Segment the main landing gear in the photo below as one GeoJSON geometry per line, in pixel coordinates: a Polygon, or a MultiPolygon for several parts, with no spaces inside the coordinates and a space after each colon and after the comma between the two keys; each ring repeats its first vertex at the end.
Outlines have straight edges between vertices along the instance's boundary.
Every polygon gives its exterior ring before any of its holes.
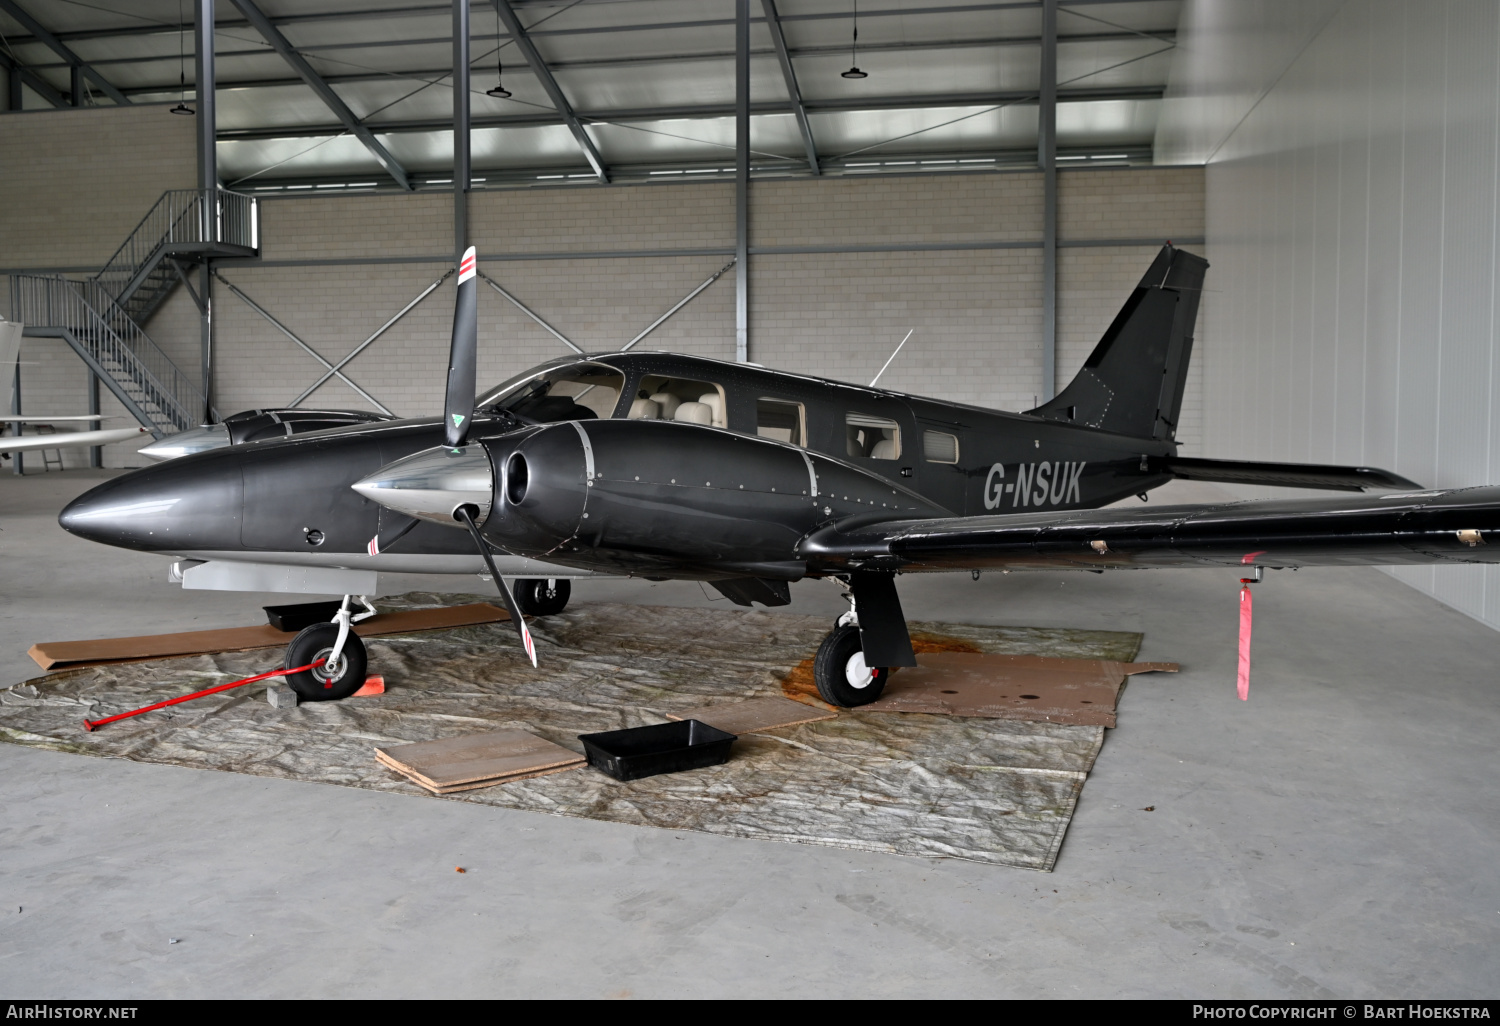
{"type": "Polygon", "coordinates": [[[520,579],[515,582],[515,598],[523,613],[534,616],[548,616],[561,613],[569,601],[571,590],[570,580],[565,579],[520,579]]]}
{"type": "Polygon", "coordinates": [[[308,670],[286,675],[287,684],[297,693],[300,701],[340,700],[354,694],[365,682],[368,663],[367,654],[361,639],[351,629],[353,623],[375,615],[375,610],[363,596],[358,599],[365,608],[364,612],[354,613],[350,606],[353,596],[345,595],[339,612],[331,622],[314,624],[302,630],[287,647],[284,664],[286,669],[308,665],[322,659],[323,663],[308,670]]]}
{"type": "Polygon", "coordinates": [[[814,660],[814,680],[820,696],[831,705],[850,708],[868,704],[880,698],[893,667],[917,665],[894,584],[894,576],[889,573],[858,571],[850,575],[850,611],[839,617],[834,628],[820,646],[814,660]]]}
{"type": "Polygon", "coordinates": [[[819,647],[814,662],[814,676],[819,696],[832,705],[849,708],[871,703],[880,697],[890,672],[890,667],[867,667],[858,625],[848,624],[834,628],[819,647]]]}

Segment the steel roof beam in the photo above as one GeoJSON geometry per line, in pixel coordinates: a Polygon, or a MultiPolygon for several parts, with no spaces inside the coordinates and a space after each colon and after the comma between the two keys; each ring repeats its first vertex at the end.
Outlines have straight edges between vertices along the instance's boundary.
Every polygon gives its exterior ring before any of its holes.
{"type": "MultiPolygon", "coordinates": [[[[66,108],[71,106],[67,98],[59,92],[29,66],[14,60],[7,54],[0,52],[0,64],[9,74],[13,91],[21,82],[29,87],[55,108],[66,108]]],[[[15,111],[22,110],[20,95],[11,95],[10,100],[10,110],[15,111]]]]}
{"type": "MultiPolygon", "coordinates": [[[[868,44],[860,47],[861,52],[891,52],[1013,46],[1040,47],[1043,40],[1038,36],[1000,36],[926,41],[899,41],[868,44]]],[[[735,56],[733,49],[683,54],[668,54],[632,57],[584,59],[569,61],[549,61],[550,69],[679,62],[686,60],[732,60],[735,56]]],[[[1175,42],[1176,30],[1143,35],[1136,32],[1087,32],[1058,36],[1061,44],[1122,41],[1149,44],[1160,42],[1175,42]]],[[[327,50],[372,49],[395,46],[446,45],[451,41],[449,37],[426,38],[339,43],[312,44],[299,47],[299,52],[315,53],[327,50]]],[[[794,58],[841,54],[849,49],[846,44],[802,47],[788,50],[789,55],[794,58]]],[[[474,43],[510,39],[509,35],[477,34],[470,37],[474,43]]],[[[774,49],[752,49],[751,57],[766,57],[777,53],[774,49]]],[[[153,57],[147,59],[166,60],[170,58],[153,57]]]]}
{"type": "MultiPolygon", "coordinates": [[[[980,93],[860,98],[805,102],[807,113],[896,110],[977,106],[1034,106],[1039,102],[1036,90],[980,93]]],[[[575,114],[582,122],[602,124],[653,121],[669,119],[695,120],[734,117],[736,107],[733,103],[675,107],[641,108],[575,114]]],[[[1085,102],[1093,100],[1159,100],[1164,94],[1164,86],[1058,89],[1059,102],[1085,102]]],[[[219,133],[220,140],[315,137],[339,134],[341,125],[313,125],[224,130],[219,133]]],[[[540,113],[516,115],[495,115],[473,118],[473,128],[524,127],[561,123],[557,114],[540,113]]],[[[452,130],[451,120],[422,119],[372,123],[383,135],[452,130]]],[[[785,114],[790,109],[785,101],[751,103],[752,115],[785,114]]]]}
{"type": "MultiPolygon", "coordinates": [[[[52,33],[41,25],[13,0],[0,0],[0,8],[28,31],[36,41],[45,45],[65,60],[76,75],[80,74],[93,80],[107,96],[117,104],[128,105],[131,101],[90,64],[84,61],[52,33]]],[[[83,97],[75,95],[75,105],[83,97]]],[[[74,92],[81,94],[81,89],[74,92]]]]}
{"type": "Polygon", "coordinates": [[[809,169],[813,175],[820,175],[820,170],[815,142],[804,106],[774,0],[762,0],[762,6],[792,107],[807,156],[809,169]]]}
{"type": "MultiPolygon", "coordinates": [[[[295,49],[251,0],[230,0],[234,5],[339,119],[344,129],[354,135],[393,179],[404,189],[411,190],[410,181],[404,168],[375,137],[373,133],[353,113],[344,102],[295,49]]],[[[0,3],[9,3],[13,0],[0,0],[0,3]]]]}
{"type": "Polygon", "coordinates": [[[605,184],[609,181],[603,160],[591,139],[522,25],[508,0],[492,0],[497,13],[560,116],[569,129],[597,177],[605,184]]]}
{"type": "MultiPolygon", "coordinates": [[[[547,65],[553,69],[665,66],[702,61],[725,61],[734,59],[734,51],[705,51],[685,54],[552,61],[547,65]]],[[[1040,46],[1040,37],[993,37],[915,43],[903,42],[870,44],[861,48],[861,52],[903,52],[1002,47],[1040,46]]],[[[429,80],[449,75],[450,68],[429,68],[425,69],[400,69],[321,76],[330,85],[389,80],[393,77],[408,77],[414,80],[429,80]]],[[[1175,33],[1165,33],[1147,40],[1134,33],[1097,33],[1070,37],[1060,35],[1059,44],[1097,42],[1174,41],[1175,33]]],[[[273,88],[302,84],[298,78],[220,80],[219,88],[273,88]]],[[[847,45],[817,46],[787,49],[790,60],[846,53],[847,45]]],[[[121,90],[129,97],[175,91],[178,84],[165,80],[157,85],[127,87],[121,90]]],[[[124,57],[94,61],[96,65],[159,63],[169,67],[170,60],[157,54],[147,57],[124,57]]],[[[351,48],[351,43],[334,46],[308,46],[296,48],[300,54],[311,55],[329,49],[351,48]]],[[[264,55],[264,50],[220,51],[220,58],[264,55]]],[[[37,71],[62,69],[68,65],[58,63],[31,65],[37,71]]],[[[751,50],[752,59],[778,55],[774,49],[751,50]]],[[[408,41],[407,45],[449,43],[445,38],[408,41]]],[[[474,35],[471,40],[479,42],[505,37],[474,35]]]]}
{"type": "MultiPolygon", "coordinates": [[[[411,7],[278,15],[271,18],[272,24],[282,27],[308,23],[437,16],[450,12],[446,3],[411,7]]],[[[977,13],[1040,7],[1040,0],[1025,0],[1021,2],[1002,2],[958,4],[924,8],[916,7],[873,9],[860,13],[865,18],[977,13]]],[[[532,35],[604,34],[622,31],[653,31],[688,27],[733,26],[732,17],[671,22],[542,29],[532,35]]],[[[54,34],[61,41],[85,40],[176,33],[177,29],[170,25],[142,25],[62,32],[54,34]]],[[[782,22],[803,21],[847,20],[851,14],[842,10],[781,16],[782,22]]],[[[1104,5],[1140,0],[1063,0],[1062,7],[1104,5]]],[[[222,31],[250,27],[248,22],[234,19],[216,21],[216,30],[222,31]]],[[[39,42],[34,37],[16,37],[9,39],[12,45],[39,42]]],[[[484,0],[471,0],[471,6],[486,6],[484,0]]],[[[528,7],[533,5],[514,0],[516,6],[528,7]]],[[[762,22],[764,18],[752,17],[752,22],[762,22]]]]}

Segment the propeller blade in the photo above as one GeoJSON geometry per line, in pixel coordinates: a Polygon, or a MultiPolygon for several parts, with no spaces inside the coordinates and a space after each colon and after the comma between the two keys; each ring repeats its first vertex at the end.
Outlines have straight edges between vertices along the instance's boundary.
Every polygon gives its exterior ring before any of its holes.
{"type": "Polygon", "coordinates": [[[473,519],[473,508],[468,505],[462,505],[455,510],[454,515],[462,520],[467,527],[494,580],[533,667],[537,667],[538,663],[533,640],[510,586],[499,574],[491,556],[489,549],[473,519]]]}
{"type": "Polygon", "coordinates": [[[469,430],[476,390],[477,330],[477,263],[475,247],[468,247],[460,261],[444,409],[445,440],[447,445],[455,448],[463,445],[469,430]]]}

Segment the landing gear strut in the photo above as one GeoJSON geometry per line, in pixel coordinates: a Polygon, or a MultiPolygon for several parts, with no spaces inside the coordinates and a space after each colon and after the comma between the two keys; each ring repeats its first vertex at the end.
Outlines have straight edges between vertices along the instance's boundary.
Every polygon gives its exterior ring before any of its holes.
{"type": "Polygon", "coordinates": [[[359,600],[366,612],[355,614],[351,608],[352,596],[346,595],[334,621],[311,625],[300,632],[287,647],[284,665],[288,669],[324,660],[321,665],[285,677],[301,701],[341,700],[353,694],[364,684],[368,662],[366,650],[359,636],[351,631],[352,623],[374,615],[375,611],[362,596],[359,600]]]}

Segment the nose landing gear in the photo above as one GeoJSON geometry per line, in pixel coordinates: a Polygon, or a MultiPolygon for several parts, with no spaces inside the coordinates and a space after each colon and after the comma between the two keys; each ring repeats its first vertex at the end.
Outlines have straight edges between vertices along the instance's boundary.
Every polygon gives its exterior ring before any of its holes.
{"type": "Polygon", "coordinates": [[[303,629],[287,647],[284,666],[288,669],[324,660],[321,665],[285,677],[301,701],[341,700],[353,694],[365,683],[368,664],[366,651],[361,639],[351,630],[352,622],[374,615],[375,610],[361,597],[366,612],[356,614],[350,609],[352,596],[345,595],[339,612],[331,622],[315,624],[303,629]]]}

